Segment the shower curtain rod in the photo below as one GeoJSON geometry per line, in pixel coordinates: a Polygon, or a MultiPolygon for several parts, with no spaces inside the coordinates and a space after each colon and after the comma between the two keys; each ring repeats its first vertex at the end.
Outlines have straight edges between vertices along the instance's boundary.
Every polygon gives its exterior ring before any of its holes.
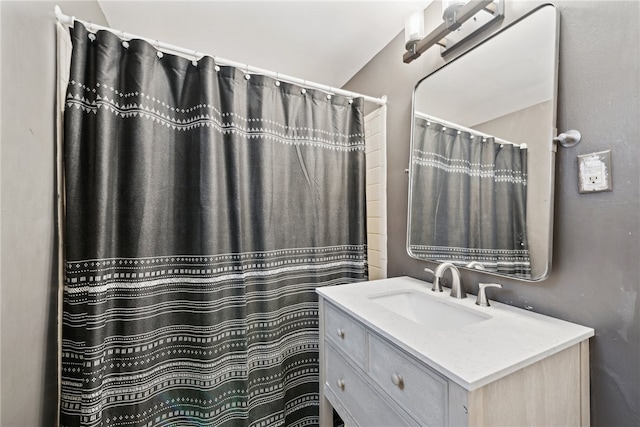
{"type": "Polygon", "coordinates": [[[527,143],[517,144],[494,136],[480,132],[476,130],[469,128],[464,127],[455,123],[446,121],[442,119],[427,115],[426,113],[416,112],[415,115],[428,121],[435,122],[447,127],[453,128],[460,131],[464,131],[472,134],[478,136],[485,138],[494,138],[495,142],[501,144],[509,144],[518,147],[522,149],[527,149],[527,143]]]}
{"type": "MultiPolygon", "coordinates": [[[[348,91],[290,76],[252,66],[211,55],[217,64],[230,66],[238,68],[249,73],[265,75],[271,77],[308,88],[318,89],[325,92],[353,98],[357,97],[361,97],[368,102],[379,105],[385,105],[387,101],[386,96],[379,98],[348,91]]],[[[154,46],[159,50],[169,53],[174,53],[187,58],[198,60],[205,56],[209,56],[204,53],[184,48],[166,43],[117,30],[78,19],[73,16],[69,16],[62,13],[60,8],[57,4],[55,7],[55,14],[58,21],[62,24],[68,26],[72,26],[75,20],[85,25],[92,33],[98,30],[104,30],[109,31],[124,39],[140,39],[146,41],[154,46]]]]}

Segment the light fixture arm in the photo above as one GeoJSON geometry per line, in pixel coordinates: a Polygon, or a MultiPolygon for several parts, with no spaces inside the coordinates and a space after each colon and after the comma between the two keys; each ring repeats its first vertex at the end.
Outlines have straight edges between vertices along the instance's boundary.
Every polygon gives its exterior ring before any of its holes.
{"type": "Polygon", "coordinates": [[[491,0],[471,0],[453,14],[453,18],[443,22],[429,34],[422,39],[416,42],[412,47],[407,49],[403,56],[404,63],[410,63],[435,44],[441,44],[443,39],[449,34],[459,28],[463,23],[471,18],[484,9],[485,11],[494,15],[494,19],[502,19],[504,15],[503,10],[495,11],[488,7],[493,1],[491,0]]]}

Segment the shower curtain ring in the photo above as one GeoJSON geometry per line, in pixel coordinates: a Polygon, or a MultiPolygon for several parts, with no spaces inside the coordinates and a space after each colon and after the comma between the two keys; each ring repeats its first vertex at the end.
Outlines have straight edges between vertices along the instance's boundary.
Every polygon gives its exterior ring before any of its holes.
{"type": "Polygon", "coordinates": [[[159,40],[156,39],[156,43],[157,55],[158,58],[162,58],[163,56],[163,52],[160,51],[160,44],[159,40]]]}
{"type": "Polygon", "coordinates": [[[329,86],[329,92],[326,97],[329,101],[331,99],[335,91],[335,89],[333,87],[329,86]]]}

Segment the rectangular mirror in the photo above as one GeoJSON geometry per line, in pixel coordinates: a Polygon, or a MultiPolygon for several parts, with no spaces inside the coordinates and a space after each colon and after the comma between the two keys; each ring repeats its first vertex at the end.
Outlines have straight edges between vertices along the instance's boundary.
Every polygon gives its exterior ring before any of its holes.
{"type": "Polygon", "coordinates": [[[538,281],[548,277],[551,268],[555,155],[556,115],[559,25],[558,11],[551,5],[544,5],[535,9],[464,54],[425,77],[415,86],[413,102],[407,243],[408,255],[418,259],[453,263],[458,266],[479,269],[485,272],[530,281],[538,281]]]}

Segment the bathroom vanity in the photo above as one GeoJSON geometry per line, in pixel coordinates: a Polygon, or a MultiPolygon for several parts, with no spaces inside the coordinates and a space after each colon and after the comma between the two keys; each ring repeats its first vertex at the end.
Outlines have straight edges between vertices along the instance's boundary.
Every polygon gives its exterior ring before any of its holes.
{"type": "Polygon", "coordinates": [[[495,302],[489,307],[477,307],[473,294],[461,300],[450,297],[448,290],[440,293],[432,292],[430,283],[406,277],[357,283],[318,289],[320,300],[321,427],[332,426],[332,408],[336,410],[348,426],[374,427],[425,426],[489,426],[496,425],[525,426],[585,426],[589,425],[589,337],[594,335],[593,329],[495,302]]]}
{"type": "MultiPolygon", "coordinates": [[[[431,292],[432,284],[404,277],[317,289],[320,297],[320,357],[321,427],[332,426],[334,408],[349,427],[458,426],[589,426],[589,338],[594,335],[593,329],[496,302],[487,307],[476,305],[476,297],[452,298],[449,291],[431,292]]],[[[537,7],[417,82],[413,97],[407,238],[407,252],[412,258],[437,263],[435,289],[446,267],[453,271],[452,292],[462,297],[457,268],[476,268],[476,274],[506,276],[511,280],[539,282],[551,273],[556,136],[556,118],[559,34],[559,12],[552,4],[537,7]]]]}

